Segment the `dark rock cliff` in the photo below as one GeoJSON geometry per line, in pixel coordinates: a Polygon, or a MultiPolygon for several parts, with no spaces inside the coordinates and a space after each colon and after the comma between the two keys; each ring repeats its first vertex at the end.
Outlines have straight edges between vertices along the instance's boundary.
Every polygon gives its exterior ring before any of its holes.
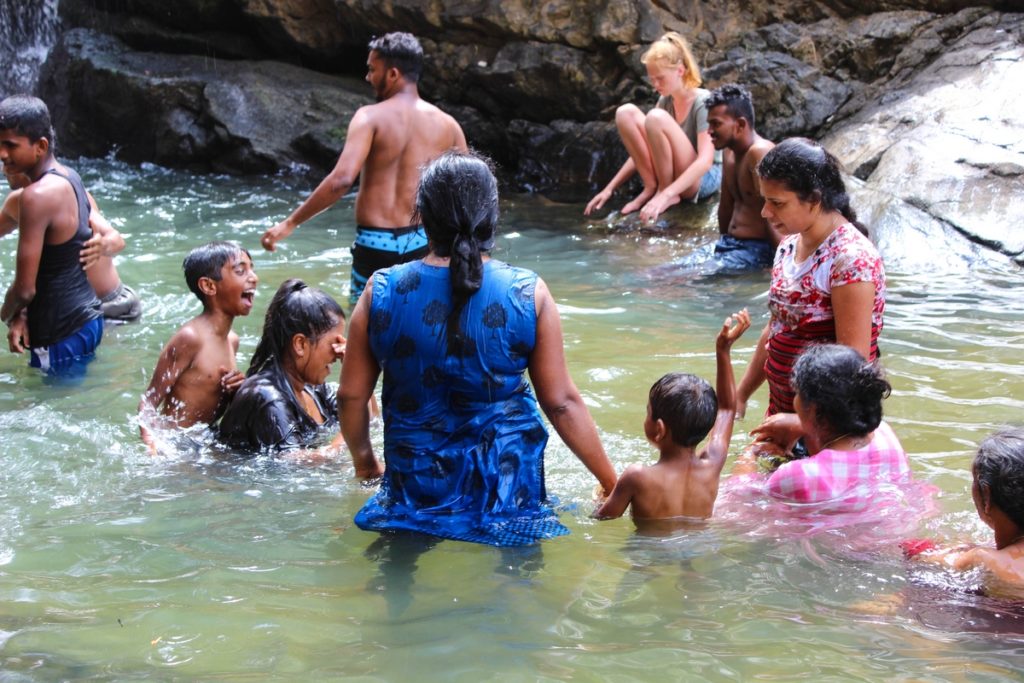
{"type": "Polygon", "coordinates": [[[105,154],[203,170],[245,173],[304,167],[314,176],[329,169],[342,145],[349,115],[371,95],[361,80],[370,36],[403,29],[420,36],[429,57],[420,92],[460,120],[472,145],[498,160],[506,185],[579,202],[607,181],[625,157],[611,121],[616,106],[629,101],[654,104],[639,58],[648,43],[670,28],[688,36],[703,67],[706,87],[739,81],[754,93],[760,133],[774,139],[797,134],[824,140],[865,184],[861,193],[878,222],[890,211],[914,214],[1024,261],[1024,239],[1004,238],[993,225],[1024,222],[1019,184],[1024,158],[1018,102],[1024,101],[1024,66],[1021,61],[1024,14],[1010,13],[1014,3],[910,0],[798,0],[747,3],[632,0],[388,0],[61,0],[64,34],[45,65],[39,90],[54,107],[64,149],[70,153],[105,154]],[[915,180],[929,177],[927,192],[915,180]]]}

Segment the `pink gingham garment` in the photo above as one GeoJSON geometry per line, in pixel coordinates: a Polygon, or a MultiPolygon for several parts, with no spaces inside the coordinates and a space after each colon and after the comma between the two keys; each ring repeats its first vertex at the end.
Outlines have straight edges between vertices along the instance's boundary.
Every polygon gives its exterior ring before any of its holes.
{"type": "Polygon", "coordinates": [[[872,485],[889,482],[904,482],[910,480],[910,470],[906,455],[898,439],[886,422],[882,422],[875,431],[869,444],[854,451],[841,451],[826,449],[811,457],[786,463],[773,473],[767,483],[768,492],[773,497],[796,503],[842,502],[846,506],[856,506],[867,502],[872,494],[872,485]]]}

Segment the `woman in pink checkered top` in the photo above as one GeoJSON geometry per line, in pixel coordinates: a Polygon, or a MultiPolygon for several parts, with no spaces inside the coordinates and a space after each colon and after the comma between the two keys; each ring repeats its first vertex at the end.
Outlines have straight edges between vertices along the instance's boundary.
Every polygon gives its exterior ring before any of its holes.
{"type": "MultiPolygon", "coordinates": [[[[896,435],[882,419],[882,402],[890,393],[891,387],[877,363],[865,361],[858,351],[838,343],[809,346],[799,357],[792,371],[791,382],[795,395],[794,403],[795,413],[780,413],[770,416],[751,433],[760,441],[789,454],[800,439],[810,456],[786,462],[770,475],[765,488],[772,497],[795,503],[840,503],[845,511],[867,506],[878,484],[908,482],[911,477],[906,455],[896,435]]],[[[733,474],[744,471],[742,458],[733,474]]]]}

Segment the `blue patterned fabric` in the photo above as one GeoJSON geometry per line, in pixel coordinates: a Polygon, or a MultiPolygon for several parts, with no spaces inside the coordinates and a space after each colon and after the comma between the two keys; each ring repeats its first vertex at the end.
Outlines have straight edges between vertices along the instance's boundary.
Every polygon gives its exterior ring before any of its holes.
{"type": "Polygon", "coordinates": [[[379,492],[357,514],[354,521],[361,529],[381,531],[415,531],[445,538],[504,546],[528,545],[538,540],[569,533],[546,503],[543,456],[548,436],[531,389],[524,375],[536,338],[535,273],[493,260],[486,262],[482,288],[469,299],[461,318],[466,340],[456,354],[447,354],[446,320],[452,303],[448,269],[415,261],[375,273],[369,326],[370,348],[383,371],[383,403],[385,472],[379,492]]]}

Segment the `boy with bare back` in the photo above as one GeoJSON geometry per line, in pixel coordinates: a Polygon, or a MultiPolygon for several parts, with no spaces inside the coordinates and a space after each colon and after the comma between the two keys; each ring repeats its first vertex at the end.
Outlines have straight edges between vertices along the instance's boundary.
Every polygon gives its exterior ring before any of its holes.
{"type": "Polygon", "coordinates": [[[721,237],[715,246],[714,257],[720,268],[730,270],[760,270],[771,266],[780,237],[760,214],[763,204],[756,167],[765,154],[774,147],[774,143],[759,136],[754,127],[754,111],[750,93],[738,85],[724,85],[711,93],[706,102],[708,113],[708,131],[715,149],[723,150],[723,174],[717,218],[721,237]]]}
{"type": "Polygon", "coordinates": [[[237,369],[235,358],[240,340],[231,328],[235,317],[250,314],[258,281],[249,252],[230,242],[213,242],[190,251],[183,264],[187,285],[203,304],[203,312],[184,325],[174,334],[161,353],[149,385],[139,404],[141,437],[153,453],[156,449],[155,440],[147,427],[155,423],[162,427],[187,427],[197,423],[212,423],[218,418],[245,377],[237,369]]]}
{"type": "Polygon", "coordinates": [[[745,309],[726,319],[716,339],[717,395],[707,382],[691,374],[670,373],[658,380],[651,389],[644,427],[645,435],[660,451],[659,461],[651,466],[631,465],[622,475],[608,498],[594,515],[599,518],[617,518],[630,506],[633,520],[639,526],[652,521],[681,518],[700,519],[711,517],[717,495],[720,474],[727,456],[736,410],[736,390],[730,355],[732,345],[750,325],[749,313],[745,309]],[[710,431],[711,435],[707,447],[698,454],[696,447],[710,431]]]}

